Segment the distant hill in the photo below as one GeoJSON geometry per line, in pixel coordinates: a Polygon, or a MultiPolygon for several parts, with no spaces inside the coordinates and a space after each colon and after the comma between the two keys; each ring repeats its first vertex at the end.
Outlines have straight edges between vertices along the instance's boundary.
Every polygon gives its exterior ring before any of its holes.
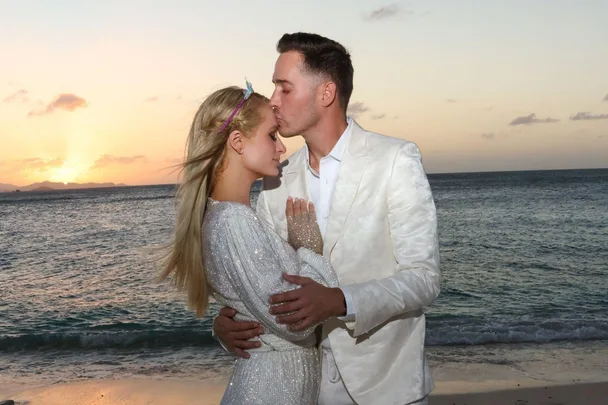
{"type": "Polygon", "coordinates": [[[18,189],[18,187],[14,185],[8,184],[0,183],[0,192],[9,192],[18,189]]]}
{"type": "Polygon", "coordinates": [[[80,189],[96,188],[117,187],[121,187],[126,186],[126,184],[120,183],[116,184],[111,182],[105,183],[68,183],[66,184],[58,182],[52,182],[46,181],[31,184],[27,186],[20,187],[8,184],[0,184],[0,192],[11,192],[16,190],[25,191],[46,191],[57,190],[80,189]]]}

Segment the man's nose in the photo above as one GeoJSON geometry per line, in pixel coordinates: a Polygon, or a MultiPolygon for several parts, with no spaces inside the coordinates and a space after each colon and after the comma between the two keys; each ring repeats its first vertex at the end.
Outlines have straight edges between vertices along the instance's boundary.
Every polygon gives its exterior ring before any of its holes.
{"type": "Polygon", "coordinates": [[[280,107],[279,102],[279,98],[276,90],[275,90],[272,95],[270,99],[270,104],[273,110],[275,110],[279,108],[280,107]]]}

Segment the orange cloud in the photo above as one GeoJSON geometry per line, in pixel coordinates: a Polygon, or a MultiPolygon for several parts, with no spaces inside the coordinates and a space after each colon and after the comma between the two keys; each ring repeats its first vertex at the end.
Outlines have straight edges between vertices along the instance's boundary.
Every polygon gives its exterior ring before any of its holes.
{"type": "Polygon", "coordinates": [[[6,97],[2,102],[3,103],[24,102],[29,102],[28,91],[23,89],[15,92],[6,97]]]}
{"type": "Polygon", "coordinates": [[[23,159],[0,162],[0,176],[3,178],[11,178],[19,174],[24,174],[28,173],[33,174],[42,175],[53,169],[61,168],[64,164],[64,160],[60,158],[46,159],[36,157],[23,159]]]}
{"type": "Polygon", "coordinates": [[[96,160],[92,168],[101,168],[110,166],[115,165],[120,165],[131,164],[141,162],[146,162],[147,160],[145,156],[141,155],[126,157],[116,156],[105,154],[100,157],[100,158],[96,160]]]}
{"type": "Polygon", "coordinates": [[[49,114],[53,112],[58,109],[72,112],[80,108],[84,108],[88,107],[86,100],[78,96],[72,94],[62,93],[43,110],[39,111],[31,111],[27,116],[37,116],[42,115],[49,114]]]}
{"type": "Polygon", "coordinates": [[[59,158],[49,159],[51,160],[34,157],[36,158],[20,159],[15,164],[23,169],[37,170],[40,171],[45,171],[52,168],[57,168],[63,166],[64,160],[59,158]]]}

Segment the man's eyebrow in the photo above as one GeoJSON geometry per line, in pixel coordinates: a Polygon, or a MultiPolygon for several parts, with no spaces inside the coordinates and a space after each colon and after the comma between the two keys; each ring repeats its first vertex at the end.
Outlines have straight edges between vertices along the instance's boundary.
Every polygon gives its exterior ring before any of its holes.
{"type": "Polygon", "coordinates": [[[285,79],[273,79],[273,83],[276,84],[293,84],[293,83],[285,79]]]}

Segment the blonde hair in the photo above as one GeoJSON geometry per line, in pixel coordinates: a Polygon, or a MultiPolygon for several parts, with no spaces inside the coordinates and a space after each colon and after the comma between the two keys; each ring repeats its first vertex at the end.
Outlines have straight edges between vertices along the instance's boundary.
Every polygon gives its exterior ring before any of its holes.
{"type": "Polygon", "coordinates": [[[229,87],[214,92],[202,103],[195,115],[188,135],[186,157],[184,163],[180,165],[183,178],[177,191],[177,206],[176,221],[172,241],[166,248],[167,252],[159,278],[160,282],[171,276],[179,291],[186,291],[188,306],[196,311],[197,318],[203,316],[207,308],[210,291],[203,258],[202,243],[202,226],[207,200],[213,189],[217,176],[223,167],[228,136],[233,130],[238,130],[246,135],[252,132],[261,122],[261,107],[269,102],[267,98],[257,93],[253,93],[240,109],[223,131],[219,132],[222,126],[232,112],[243,99],[243,89],[236,87],[229,87]]]}

